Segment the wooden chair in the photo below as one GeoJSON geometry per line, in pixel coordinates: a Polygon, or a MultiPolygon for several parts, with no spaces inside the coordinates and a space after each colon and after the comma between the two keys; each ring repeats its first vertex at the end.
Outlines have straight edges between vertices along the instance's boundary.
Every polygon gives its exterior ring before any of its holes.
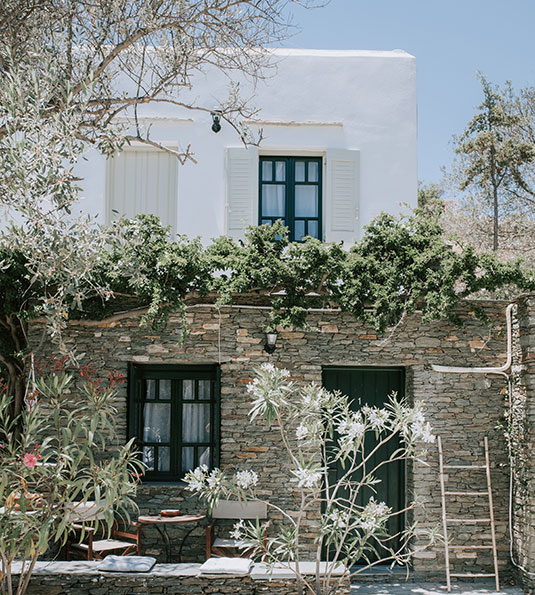
{"type": "MultiPolygon", "coordinates": [[[[255,548],[246,542],[230,538],[216,537],[216,525],[219,520],[263,520],[267,519],[267,504],[259,502],[252,502],[246,503],[235,501],[221,500],[213,511],[211,519],[206,528],[206,560],[213,556],[230,557],[238,557],[243,558],[250,557],[255,548]]],[[[264,533],[264,547],[267,548],[267,530],[270,522],[263,523],[264,533]]]]}
{"type": "Polygon", "coordinates": [[[94,539],[98,528],[98,524],[103,522],[104,514],[101,507],[97,508],[94,502],[74,503],[70,508],[69,516],[72,521],[72,530],[68,538],[65,550],[67,560],[75,559],[96,560],[101,560],[108,554],[113,554],[125,556],[131,554],[141,555],[141,526],[138,522],[125,523],[115,520],[111,529],[109,538],[94,539]]]}

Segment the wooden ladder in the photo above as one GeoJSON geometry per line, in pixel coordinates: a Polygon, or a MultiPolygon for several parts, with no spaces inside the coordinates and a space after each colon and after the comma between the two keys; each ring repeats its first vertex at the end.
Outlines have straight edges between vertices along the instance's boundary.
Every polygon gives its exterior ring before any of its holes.
{"type": "Polygon", "coordinates": [[[488,441],[487,437],[484,438],[485,460],[485,465],[448,465],[444,464],[442,445],[440,436],[437,437],[439,456],[440,480],[442,506],[442,515],[445,549],[445,562],[447,586],[447,591],[451,592],[451,577],[495,577],[496,591],[500,592],[494,518],[493,508],[488,441]],[[449,555],[451,550],[464,550],[462,549],[481,550],[492,550],[494,565],[494,573],[451,573],[449,555]],[[491,544],[485,545],[459,546],[450,545],[448,534],[448,523],[490,524],[491,534],[491,544]],[[446,510],[446,496],[460,496],[487,497],[489,506],[489,518],[466,518],[456,519],[447,517],[446,510]],[[486,469],[487,491],[446,491],[445,486],[444,470],[457,470],[486,469]]]}

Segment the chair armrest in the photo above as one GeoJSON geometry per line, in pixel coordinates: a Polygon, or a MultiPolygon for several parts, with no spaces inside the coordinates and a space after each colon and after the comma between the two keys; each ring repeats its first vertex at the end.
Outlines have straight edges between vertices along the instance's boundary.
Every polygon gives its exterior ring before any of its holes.
{"type": "Polygon", "coordinates": [[[93,533],[95,532],[95,528],[91,526],[86,526],[78,524],[75,524],[71,525],[72,529],[77,530],[84,531],[87,533],[93,533]]]}

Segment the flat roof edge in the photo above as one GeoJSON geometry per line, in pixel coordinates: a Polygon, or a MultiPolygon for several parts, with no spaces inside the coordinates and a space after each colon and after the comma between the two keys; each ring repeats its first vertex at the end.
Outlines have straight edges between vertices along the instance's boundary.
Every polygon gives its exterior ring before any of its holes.
{"type": "Polygon", "coordinates": [[[369,57],[392,58],[414,58],[416,57],[402,49],[386,50],[365,50],[317,49],[282,48],[281,48],[270,48],[267,50],[275,55],[286,56],[308,56],[331,57],[369,57]]]}

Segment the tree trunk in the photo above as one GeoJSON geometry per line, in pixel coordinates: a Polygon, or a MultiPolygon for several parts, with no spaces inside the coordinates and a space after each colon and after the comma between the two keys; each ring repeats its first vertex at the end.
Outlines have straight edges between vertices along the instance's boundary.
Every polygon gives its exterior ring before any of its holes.
{"type": "Polygon", "coordinates": [[[498,223],[499,219],[498,198],[498,184],[496,178],[496,150],[494,144],[492,144],[490,150],[491,181],[493,194],[492,198],[493,202],[493,251],[497,253],[498,247],[498,223]]]}
{"type": "Polygon", "coordinates": [[[498,190],[496,186],[494,186],[493,191],[493,251],[497,253],[498,247],[498,222],[499,218],[498,203],[498,190]]]}

